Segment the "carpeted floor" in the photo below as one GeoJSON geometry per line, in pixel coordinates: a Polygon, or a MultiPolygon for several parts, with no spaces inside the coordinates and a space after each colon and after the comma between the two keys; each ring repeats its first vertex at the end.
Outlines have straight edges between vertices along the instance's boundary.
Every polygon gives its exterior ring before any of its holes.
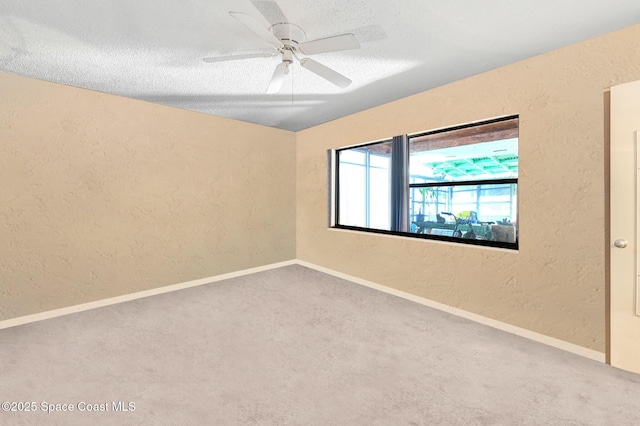
{"type": "Polygon", "coordinates": [[[640,376],[602,364],[299,266],[287,267],[21,326],[0,330],[0,402],[16,402],[11,408],[35,408],[36,412],[0,412],[1,425],[474,425],[640,425],[640,376]],[[43,412],[43,408],[64,409],[66,404],[75,411],[43,412]]]}

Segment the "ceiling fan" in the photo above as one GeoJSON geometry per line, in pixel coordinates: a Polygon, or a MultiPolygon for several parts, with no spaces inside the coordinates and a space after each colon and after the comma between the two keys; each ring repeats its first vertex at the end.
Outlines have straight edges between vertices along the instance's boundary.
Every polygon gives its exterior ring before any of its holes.
{"type": "Polygon", "coordinates": [[[360,44],[354,34],[348,33],[309,41],[305,41],[306,35],[303,29],[296,25],[286,22],[274,24],[268,30],[251,16],[240,12],[229,12],[229,14],[273,47],[274,51],[268,52],[241,54],[203,58],[204,62],[210,63],[262,57],[274,57],[281,54],[282,62],[276,66],[266,93],[275,93],[279,91],[294,59],[298,61],[302,67],[312,72],[341,88],[346,88],[352,83],[350,79],[330,68],[308,57],[299,58],[300,53],[308,56],[321,53],[341,51],[360,48],[360,44]]]}

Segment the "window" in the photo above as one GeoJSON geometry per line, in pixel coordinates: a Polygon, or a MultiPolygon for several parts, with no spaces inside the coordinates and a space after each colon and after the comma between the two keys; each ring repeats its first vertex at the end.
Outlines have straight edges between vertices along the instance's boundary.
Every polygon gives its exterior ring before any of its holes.
{"type": "Polygon", "coordinates": [[[518,189],[518,117],[507,117],[488,121],[412,135],[401,135],[389,140],[336,150],[334,154],[335,168],[335,218],[333,227],[397,234],[423,238],[518,249],[517,207],[518,189]]]}
{"type": "Polygon", "coordinates": [[[344,225],[375,229],[390,230],[390,162],[391,142],[382,142],[337,152],[341,178],[339,182],[340,206],[340,223],[344,225]]]}

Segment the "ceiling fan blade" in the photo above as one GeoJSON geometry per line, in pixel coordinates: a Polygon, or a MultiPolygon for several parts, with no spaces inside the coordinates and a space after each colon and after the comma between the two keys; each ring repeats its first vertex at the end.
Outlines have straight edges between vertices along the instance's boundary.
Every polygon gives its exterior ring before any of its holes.
{"type": "Polygon", "coordinates": [[[288,22],[288,20],[276,2],[272,0],[251,0],[251,2],[258,11],[272,24],[288,22]]]}
{"type": "Polygon", "coordinates": [[[328,52],[332,52],[344,50],[357,49],[361,47],[360,44],[354,34],[349,33],[336,36],[313,40],[300,44],[299,48],[304,54],[309,55],[328,52]]]}
{"type": "Polygon", "coordinates": [[[344,89],[349,86],[353,81],[339,73],[314,60],[310,58],[305,58],[300,61],[302,67],[314,73],[339,87],[344,89]]]}
{"type": "Polygon", "coordinates": [[[238,12],[229,12],[229,14],[243,24],[254,33],[271,45],[276,49],[284,47],[283,43],[270,32],[266,29],[257,21],[252,17],[246,14],[238,12]]]}
{"type": "Polygon", "coordinates": [[[279,52],[274,52],[272,53],[259,53],[241,54],[212,57],[203,58],[202,61],[209,63],[229,61],[244,59],[255,58],[266,58],[276,56],[279,52]]]}
{"type": "Polygon", "coordinates": [[[278,92],[282,86],[285,76],[289,71],[287,62],[281,62],[275,69],[271,80],[268,87],[267,92],[269,94],[278,92]]]}

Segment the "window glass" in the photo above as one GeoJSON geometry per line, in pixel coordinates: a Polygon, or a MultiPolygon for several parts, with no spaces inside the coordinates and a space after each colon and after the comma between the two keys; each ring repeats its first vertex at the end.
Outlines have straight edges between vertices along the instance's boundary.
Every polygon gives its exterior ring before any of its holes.
{"type": "Polygon", "coordinates": [[[339,224],[349,226],[386,230],[390,230],[390,190],[391,142],[385,142],[338,151],[339,191],[338,212],[339,224]]]}
{"type": "Polygon", "coordinates": [[[518,117],[508,117],[480,123],[476,123],[411,135],[401,135],[389,141],[336,150],[337,170],[336,227],[348,227],[404,235],[518,249],[518,117]]]}
{"type": "Polygon", "coordinates": [[[507,194],[517,194],[517,184],[502,184],[500,185],[466,185],[453,187],[449,186],[433,186],[426,188],[411,188],[412,208],[411,213],[412,221],[411,232],[420,234],[446,236],[456,238],[478,239],[501,242],[514,243],[517,236],[516,223],[515,198],[505,198],[499,201],[487,202],[481,195],[486,186],[491,186],[491,191],[498,191],[498,187],[507,194]],[[430,191],[425,195],[425,189],[430,191]]]}
{"type": "MultiPolygon", "coordinates": [[[[410,150],[410,177],[425,182],[484,180],[503,178],[518,178],[518,139],[516,138],[458,146],[430,149],[429,140],[425,138],[419,138],[417,142],[411,141],[410,150]]],[[[456,143],[455,139],[451,139],[451,143],[456,143]]]]}
{"type": "Polygon", "coordinates": [[[518,125],[518,118],[498,121],[417,135],[409,138],[409,171],[411,194],[411,232],[440,235],[461,238],[466,232],[468,237],[493,241],[516,243],[517,234],[518,125]],[[491,232],[494,227],[497,232],[491,232]]]}

